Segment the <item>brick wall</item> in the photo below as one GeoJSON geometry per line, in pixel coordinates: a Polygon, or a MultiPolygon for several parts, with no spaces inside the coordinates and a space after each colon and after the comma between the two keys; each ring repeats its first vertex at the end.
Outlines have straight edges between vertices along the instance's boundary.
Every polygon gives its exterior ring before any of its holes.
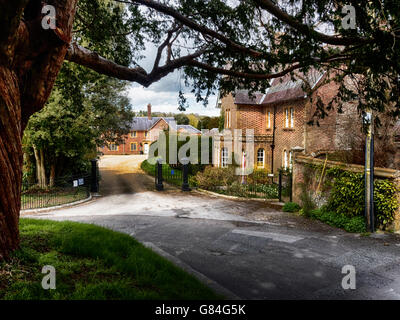
{"type": "Polygon", "coordinates": [[[151,141],[155,141],[158,140],[159,135],[161,131],[168,130],[169,126],[167,122],[163,119],[160,119],[149,131],[149,138],[151,141]]]}
{"type": "MultiPolygon", "coordinates": [[[[254,134],[261,136],[259,141],[254,144],[254,161],[257,162],[257,152],[259,148],[263,148],[265,152],[265,167],[271,169],[271,142],[273,132],[274,110],[274,105],[265,106],[259,105],[235,105],[232,95],[228,95],[222,99],[221,106],[224,113],[229,109],[231,113],[231,127],[228,129],[242,129],[245,135],[245,129],[254,129],[254,134]],[[268,111],[270,114],[270,127],[268,127],[268,111]]],[[[289,153],[291,148],[300,146],[304,147],[304,130],[305,115],[304,110],[305,100],[298,100],[276,105],[276,128],[274,158],[274,171],[283,166],[283,158],[284,150],[287,150],[289,160],[289,153]],[[285,109],[290,110],[292,107],[294,111],[294,124],[292,129],[289,122],[289,128],[285,128],[285,117],[286,119],[285,109]]]]}
{"type": "Polygon", "coordinates": [[[254,134],[266,134],[265,108],[258,105],[253,106],[249,105],[238,105],[236,113],[237,125],[235,128],[244,130],[249,128],[254,129],[254,134]]]}
{"type": "MultiPolygon", "coordinates": [[[[284,151],[286,150],[289,158],[289,151],[294,147],[300,147],[304,148],[304,136],[305,116],[304,112],[305,100],[297,100],[276,105],[276,125],[275,140],[274,163],[274,171],[284,166],[284,151]],[[286,128],[286,109],[290,110],[292,107],[294,110],[294,125],[292,129],[289,122],[289,128],[286,128]]],[[[273,106],[267,106],[268,110],[270,110],[273,118],[273,106]]],[[[272,133],[272,127],[271,130],[271,135],[272,133]]]]}
{"type": "MultiPolygon", "coordinates": [[[[361,119],[357,111],[357,106],[353,103],[345,103],[342,107],[343,113],[338,113],[336,104],[333,106],[333,110],[327,111],[328,115],[323,119],[319,119],[319,127],[316,123],[312,126],[306,125],[305,143],[305,153],[308,154],[315,153],[319,151],[324,151],[345,150],[351,148],[351,141],[353,134],[358,134],[361,129],[361,119]]],[[[306,121],[311,120],[314,113],[317,109],[316,104],[317,96],[321,97],[323,103],[327,105],[337,93],[339,85],[331,81],[314,92],[312,97],[313,102],[311,106],[310,102],[306,104],[306,121]]]]}

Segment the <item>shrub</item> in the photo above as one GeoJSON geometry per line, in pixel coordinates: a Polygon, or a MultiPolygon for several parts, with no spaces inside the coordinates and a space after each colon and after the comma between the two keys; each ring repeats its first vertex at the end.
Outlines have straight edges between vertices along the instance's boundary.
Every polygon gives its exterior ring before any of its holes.
{"type": "Polygon", "coordinates": [[[398,203],[396,195],[397,190],[395,185],[391,181],[387,180],[376,180],[374,183],[374,196],[375,212],[378,223],[385,228],[394,220],[394,213],[398,206],[398,203]]]}
{"type": "Polygon", "coordinates": [[[247,180],[248,184],[270,184],[272,179],[268,176],[269,172],[268,170],[264,169],[255,169],[249,176],[248,174],[247,180]]]}
{"type": "Polygon", "coordinates": [[[337,212],[339,214],[344,215],[350,217],[363,215],[364,209],[364,179],[363,175],[358,173],[347,172],[335,178],[328,202],[328,210],[337,212]]]}
{"type": "Polygon", "coordinates": [[[220,168],[208,166],[204,170],[203,172],[198,172],[195,177],[196,185],[201,188],[208,190],[213,189],[217,186],[227,187],[237,180],[237,176],[235,174],[233,167],[224,168],[220,168]]]}
{"type": "MultiPolygon", "coordinates": [[[[332,170],[331,168],[330,174],[335,176],[333,186],[328,200],[327,209],[348,217],[364,217],[365,181],[364,174],[348,172],[338,169],[332,170]]],[[[398,206],[398,203],[396,195],[397,189],[391,180],[374,180],[374,198],[375,214],[377,222],[381,227],[386,228],[394,219],[394,213],[398,206]]]]}
{"type": "Polygon", "coordinates": [[[247,197],[249,196],[248,187],[247,185],[244,185],[236,181],[235,180],[227,189],[227,193],[238,197],[247,197]]]}
{"type": "Polygon", "coordinates": [[[286,202],[288,203],[284,203],[286,204],[284,205],[282,210],[285,212],[297,212],[301,209],[300,205],[294,202],[286,202]]]}
{"type": "Polygon", "coordinates": [[[279,189],[278,185],[274,184],[265,184],[261,185],[256,185],[256,191],[264,194],[266,198],[271,199],[277,199],[279,195],[277,194],[279,193],[278,189],[279,189]]]}
{"type": "Polygon", "coordinates": [[[325,223],[334,227],[341,228],[349,232],[358,233],[362,233],[366,231],[365,218],[360,216],[351,217],[339,214],[335,212],[328,211],[326,207],[322,207],[321,209],[310,210],[309,217],[319,220],[325,223]]]}

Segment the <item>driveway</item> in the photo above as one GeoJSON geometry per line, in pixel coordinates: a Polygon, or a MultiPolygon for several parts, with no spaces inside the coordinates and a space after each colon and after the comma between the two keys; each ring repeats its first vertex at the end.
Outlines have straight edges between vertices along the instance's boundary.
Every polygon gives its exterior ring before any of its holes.
{"type": "Polygon", "coordinates": [[[400,236],[380,234],[368,236],[347,233],[320,223],[290,214],[286,214],[267,208],[262,202],[229,200],[196,193],[186,193],[170,186],[163,192],[154,192],[154,179],[142,173],[138,167],[144,157],[136,156],[106,156],[99,161],[102,177],[101,188],[102,197],[92,202],[71,208],[38,214],[33,217],[60,220],[69,220],[96,224],[129,234],[198,277],[215,289],[231,298],[250,299],[400,299],[400,236]],[[341,269],[346,265],[354,266],[356,271],[356,289],[344,290],[341,285],[344,275],[341,269]]]}

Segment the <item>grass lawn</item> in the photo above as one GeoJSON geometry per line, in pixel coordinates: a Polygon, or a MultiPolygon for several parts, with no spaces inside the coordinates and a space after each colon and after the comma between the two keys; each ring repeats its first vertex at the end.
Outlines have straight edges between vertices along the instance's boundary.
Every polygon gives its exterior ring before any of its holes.
{"type": "Polygon", "coordinates": [[[221,298],[191,275],[176,267],[171,263],[145,247],[130,236],[92,225],[69,222],[56,222],[43,220],[21,219],[20,225],[21,237],[21,248],[14,253],[10,261],[0,263],[0,299],[194,299],[216,299],[221,298]],[[42,289],[41,283],[44,276],[41,272],[44,265],[53,265],[56,270],[56,290],[46,290],[42,289]]]}
{"type": "MultiPolygon", "coordinates": [[[[179,187],[183,186],[182,185],[182,172],[181,170],[175,169],[166,164],[163,164],[163,181],[165,181],[179,187]]],[[[141,164],[141,169],[148,174],[152,176],[155,176],[155,169],[156,165],[154,165],[150,164],[147,160],[144,160],[141,164]]]]}

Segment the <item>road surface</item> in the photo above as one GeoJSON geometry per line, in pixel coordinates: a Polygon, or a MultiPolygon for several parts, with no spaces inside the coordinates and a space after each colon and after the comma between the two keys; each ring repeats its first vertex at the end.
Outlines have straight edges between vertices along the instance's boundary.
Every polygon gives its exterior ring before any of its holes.
{"type": "Polygon", "coordinates": [[[71,208],[38,214],[33,217],[60,220],[68,220],[92,223],[129,234],[198,277],[220,292],[231,298],[250,299],[400,299],[400,237],[396,235],[378,234],[371,236],[352,234],[291,214],[282,213],[268,208],[261,202],[231,200],[194,193],[186,193],[169,186],[165,192],[154,192],[154,179],[140,171],[139,165],[143,158],[139,156],[105,156],[100,163],[102,179],[101,186],[102,197],[92,202],[71,208]],[[342,280],[346,275],[341,272],[345,265],[353,266],[355,270],[356,289],[342,289],[342,280]]]}

